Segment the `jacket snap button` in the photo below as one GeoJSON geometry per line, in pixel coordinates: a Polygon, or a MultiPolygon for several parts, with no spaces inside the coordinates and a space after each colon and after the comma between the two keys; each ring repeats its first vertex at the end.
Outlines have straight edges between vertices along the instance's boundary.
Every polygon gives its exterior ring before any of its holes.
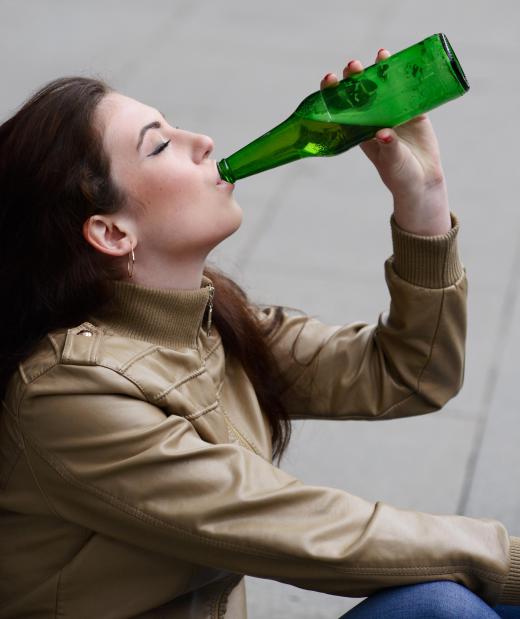
{"type": "Polygon", "coordinates": [[[79,332],[79,335],[84,335],[82,336],[91,337],[93,333],[87,330],[83,330],[79,332]]]}

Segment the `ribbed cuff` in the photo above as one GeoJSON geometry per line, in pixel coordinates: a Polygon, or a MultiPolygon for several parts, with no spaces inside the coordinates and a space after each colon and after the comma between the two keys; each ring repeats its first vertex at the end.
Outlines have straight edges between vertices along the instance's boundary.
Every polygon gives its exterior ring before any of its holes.
{"type": "Polygon", "coordinates": [[[399,227],[392,215],[391,222],[392,236],[394,253],[393,260],[393,267],[396,273],[403,279],[414,285],[427,288],[443,288],[454,284],[462,277],[464,269],[459,257],[457,243],[457,236],[459,228],[457,217],[451,214],[452,229],[444,235],[432,236],[423,236],[410,233],[399,227]]]}
{"type": "Polygon", "coordinates": [[[499,599],[499,604],[520,605],[520,537],[510,537],[510,567],[508,577],[499,599]]]}

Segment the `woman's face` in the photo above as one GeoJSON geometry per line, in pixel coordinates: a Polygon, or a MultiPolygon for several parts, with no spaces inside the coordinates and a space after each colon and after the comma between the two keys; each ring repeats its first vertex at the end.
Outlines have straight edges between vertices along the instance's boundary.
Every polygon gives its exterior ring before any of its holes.
{"type": "Polygon", "coordinates": [[[110,93],[99,103],[96,121],[102,129],[104,146],[111,163],[111,175],[117,186],[122,189],[127,198],[124,214],[131,221],[137,241],[136,255],[147,258],[148,263],[157,265],[157,261],[202,259],[221,241],[238,229],[242,218],[242,211],[232,196],[233,186],[220,180],[214,159],[210,158],[214,143],[209,137],[172,127],[157,110],[118,93],[110,93]]]}

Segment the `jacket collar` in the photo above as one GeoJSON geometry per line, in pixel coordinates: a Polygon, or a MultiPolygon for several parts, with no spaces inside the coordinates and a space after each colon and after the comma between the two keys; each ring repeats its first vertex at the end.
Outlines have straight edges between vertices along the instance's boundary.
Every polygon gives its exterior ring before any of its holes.
{"type": "Polygon", "coordinates": [[[119,281],[111,282],[111,301],[92,318],[92,323],[105,326],[110,330],[125,337],[136,339],[171,348],[196,347],[198,335],[203,322],[206,311],[211,312],[213,290],[212,281],[203,276],[201,287],[193,290],[149,288],[131,283],[119,281]]]}

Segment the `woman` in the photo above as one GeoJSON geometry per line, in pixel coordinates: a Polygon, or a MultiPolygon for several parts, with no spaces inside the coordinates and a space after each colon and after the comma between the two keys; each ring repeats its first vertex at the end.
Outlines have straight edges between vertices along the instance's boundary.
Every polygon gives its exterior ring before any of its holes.
{"type": "MultiPolygon", "coordinates": [[[[376,326],[356,324],[337,329],[277,308],[254,308],[231,280],[204,266],[209,251],[240,227],[242,214],[229,185],[218,178],[210,138],[170,126],[155,109],[122,95],[95,80],[72,78],[49,83],[0,128],[0,270],[4,288],[1,377],[3,411],[0,420],[0,565],[0,617],[98,617],[245,618],[244,573],[338,595],[371,597],[351,612],[353,617],[391,616],[393,605],[413,604],[406,617],[496,617],[489,605],[520,600],[520,540],[509,537],[501,523],[454,516],[433,516],[370,503],[339,490],[306,486],[271,464],[286,448],[292,418],[315,417],[344,419],[391,418],[425,413],[439,408],[458,391],[462,383],[466,284],[456,247],[457,223],[450,215],[436,138],[424,115],[395,131],[384,129],[362,147],[394,196],[392,227],[395,255],[385,264],[392,305],[376,326]]],[[[363,69],[357,60],[346,66],[344,76],[363,69]]],[[[328,73],[321,87],[333,86],[338,78],[328,73]]]]}

